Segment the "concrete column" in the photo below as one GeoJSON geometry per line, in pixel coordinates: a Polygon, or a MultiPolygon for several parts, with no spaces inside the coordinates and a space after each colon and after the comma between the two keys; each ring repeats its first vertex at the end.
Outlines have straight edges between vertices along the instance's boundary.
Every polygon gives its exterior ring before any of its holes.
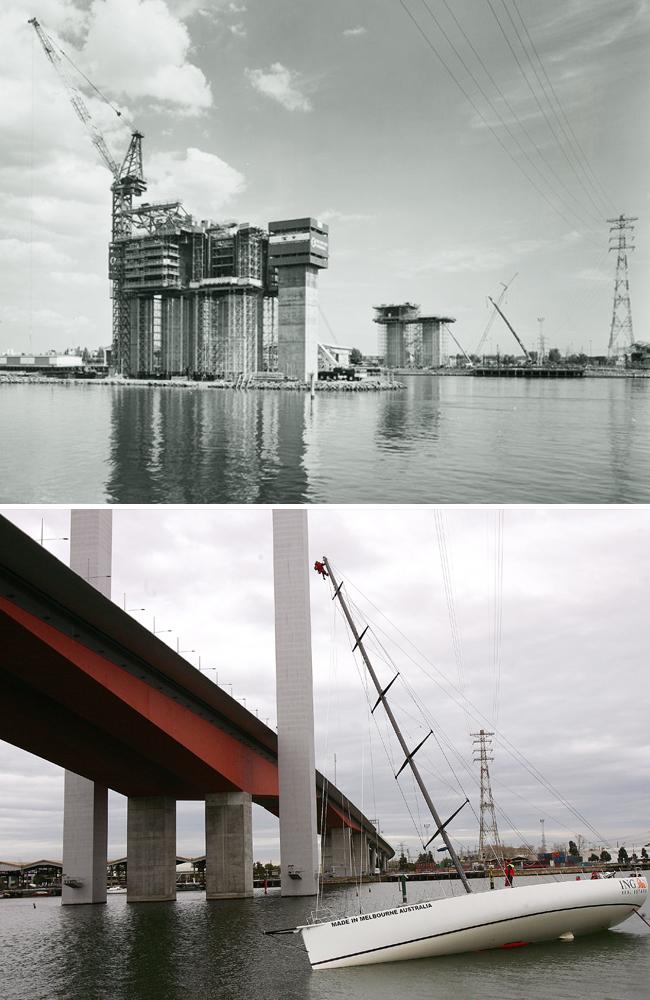
{"type": "Polygon", "coordinates": [[[317,282],[318,268],[303,264],[278,267],[278,369],[288,377],[305,381],[318,370],[318,291],[317,282]]]}
{"type": "Polygon", "coordinates": [[[352,831],[352,861],[353,873],[356,875],[364,875],[368,873],[369,864],[368,861],[368,846],[366,834],[363,832],[352,831]]]}
{"type": "Polygon", "coordinates": [[[165,796],[145,796],[128,798],[127,831],[127,902],[165,901],[176,899],[176,803],[173,798],[165,796]]]}
{"type": "Polygon", "coordinates": [[[111,593],[112,531],[112,512],[110,508],[80,509],[71,510],[70,547],[70,568],[87,581],[104,596],[110,599],[111,593]]]}
{"type": "Polygon", "coordinates": [[[208,899],[241,898],[253,895],[252,797],[249,793],[239,792],[213,793],[206,795],[206,895],[208,899]]]}
{"type": "Polygon", "coordinates": [[[332,827],[327,832],[323,849],[324,855],[324,870],[330,870],[333,875],[341,877],[353,875],[350,829],[346,827],[332,827]]]}
{"type": "Polygon", "coordinates": [[[421,362],[424,367],[430,367],[434,366],[434,322],[429,319],[424,319],[421,324],[421,335],[422,347],[421,362]]]}
{"type": "Polygon", "coordinates": [[[386,367],[391,368],[402,367],[406,364],[405,345],[405,323],[399,319],[386,324],[386,354],[385,361],[386,367]]]}
{"type": "Polygon", "coordinates": [[[318,892],[317,820],[315,782],[314,726],[309,585],[308,523],[306,511],[299,509],[273,510],[276,673],[276,689],[278,732],[279,805],[281,865],[281,889],[283,895],[312,895],[318,892]]]}
{"type": "Polygon", "coordinates": [[[107,789],[70,771],[65,771],[64,791],[63,868],[62,904],[106,903],[107,863],[107,789]]]}
{"type": "MultiPolygon", "coordinates": [[[[63,905],[106,902],[107,830],[108,814],[108,793],[106,788],[70,771],[66,771],[64,786],[63,884],[62,901],[63,905]],[[74,885],[65,885],[66,879],[74,885]]],[[[105,596],[110,598],[111,585],[112,537],[112,511],[106,508],[87,510],[72,510],[70,533],[70,567],[105,596]]]]}

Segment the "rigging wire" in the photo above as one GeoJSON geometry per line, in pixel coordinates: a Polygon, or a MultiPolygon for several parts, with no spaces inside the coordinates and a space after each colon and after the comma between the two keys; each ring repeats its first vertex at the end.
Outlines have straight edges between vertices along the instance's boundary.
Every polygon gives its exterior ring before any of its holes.
{"type": "MultiPolygon", "coordinates": [[[[400,0],[401,5],[424,39],[429,48],[433,51],[445,70],[488,129],[506,154],[548,205],[562,220],[567,226],[569,223],[562,211],[555,205],[521,164],[514,156],[493,127],[485,117],[476,103],[449,66],[424,30],[407,6],[404,0],[400,0]]],[[[592,239],[586,237],[589,242],[596,242],[592,239]]]]}
{"type": "MultiPolygon", "coordinates": [[[[478,824],[479,817],[454,767],[442,746],[443,741],[465,770],[474,785],[478,785],[479,781],[473,769],[433,717],[425,705],[419,700],[416,692],[400,672],[400,677],[413,702],[427,723],[442,754],[461,792],[468,801],[470,808],[478,824]]],[[[516,833],[521,844],[533,853],[536,849],[519,829],[503,807],[494,805],[497,811],[511,831],[516,833]]],[[[398,788],[414,828],[420,838],[424,849],[421,820],[418,807],[418,820],[413,814],[403,789],[398,781],[398,788]]],[[[355,665],[365,692],[368,709],[370,705],[370,697],[366,673],[354,654],[355,665]]],[[[384,741],[375,716],[373,716],[376,726],[388,760],[395,775],[395,764],[389,745],[384,741]]],[[[454,792],[453,786],[431,766],[430,761],[427,770],[454,792]]],[[[544,810],[547,816],[569,832],[573,832],[571,828],[544,810]]],[[[524,796],[509,788],[512,793],[535,809],[540,809],[524,796]]],[[[361,613],[357,605],[348,598],[350,605],[361,620],[368,618],[361,613]]],[[[403,705],[400,712],[417,722],[414,716],[404,710],[403,705]]],[[[503,866],[504,861],[495,852],[494,857],[503,866]]],[[[383,648],[380,640],[371,632],[371,636],[383,648]]],[[[387,652],[387,659],[395,669],[394,663],[387,652]]],[[[428,754],[424,750],[425,759],[429,761],[428,754]]],[[[601,841],[603,836],[594,831],[601,841]]],[[[558,879],[554,873],[553,878],[558,879]]]]}
{"type": "MultiPolygon", "coordinates": [[[[408,659],[429,679],[438,687],[460,708],[464,708],[464,700],[454,683],[448,679],[436,665],[429,660],[407,636],[355,585],[346,578],[346,582],[361,594],[364,598],[409,644],[432,670],[441,677],[442,681],[432,674],[405,649],[393,640],[404,656],[408,659]]],[[[505,736],[497,730],[503,748],[533,777],[549,792],[601,841],[606,842],[609,838],[605,838],[566,798],[505,736]]],[[[489,721],[470,699],[466,699],[477,720],[483,724],[490,725],[489,721]]],[[[389,636],[382,627],[365,615],[366,620],[375,628],[389,636]]],[[[342,573],[339,579],[343,579],[342,573]]]]}
{"type": "Polygon", "coordinates": [[[102,101],[106,104],[113,110],[117,117],[122,117],[122,113],[99,89],[71,59],[64,50],[57,46],[59,52],[75,70],[98,95],[102,101]]]}
{"type": "Polygon", "coordinates": [[[504,510],[500,508],[496,513],[496,526],[494,572],[494,620],[493,643],[493,661],[494,689],[492,715],[495,727],[498,723],[500,700],[501,674],[501,650],[503,611],[503,544],[504,510]]]}
{"type": "MultiPolygon", "coordinates": [[[[456,614],[453,591],[453,584],[452,573],[446,538],[446,528],[443,513],[437,506],[434,510],[434,520],[441,564],[448,615],[452,637],[452,645],[458,673],[460,691],[465,697],[465,682],[462,643],[456,614]]],[[[466,709],[466,717],[468,732],[470,727],[469,718],[469,713],[466,709]]]]}
{"type": "MultiPolygon", "coordinates": [[[[393,755],[391,751],[389,741],[385,740],[378,723],[377,716],[371,712],[374,723],[385,753],[386,757],[396,781],[397,787],[414,829],[419,834],[419,828],[405,794],[401,784],[396,775],[396,768],[393,755]]],[[[366,672],[362,667],[359,662],[356,649],[353,653],[353,660],[363,689],[366,696],[367,703],[370,708],[370,693],[367,684],[367,678],[364,682],[364,676],[366,672]]],[[[337,607],[338,613],[343,614],[342,610],[337,607]]]]}

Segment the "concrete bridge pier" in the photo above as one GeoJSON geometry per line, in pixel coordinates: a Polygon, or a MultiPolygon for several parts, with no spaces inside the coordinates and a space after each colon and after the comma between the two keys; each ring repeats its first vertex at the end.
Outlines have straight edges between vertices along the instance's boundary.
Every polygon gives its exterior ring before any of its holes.
{"type": "Polygon", "coordinates": [[[325,871],[331,871],[333,875],[343,877],[353,875],[352,862],[351,829],[345,827],[334,827],[327,830],[323,845],[323,867],[325,871]]]}
{"type": "Polygon", "coordinates": [[[365,875],[369,874],[369,855],[367,837],[364,831],[358,832],[352,831],[351,838],[353,874],[358,875],[365,875]]]}
{"type": "Polygon", "coordinates": [[[127,831],[127,851],[128,865],[127,888],[127,902],[167,901],[176,899],[176,800],[167,796],[140,796],[128,798],[127,831]]]}
{"type": "MultiPolygon", "coordinates": [[[[62,904],[106,903],[106,891],[108,793],[106,788],[66,769],[64,791],[63,873],[62,904]]],[[[112,510],[103,508],[91,510],[71,510],[70,545],[70,568],[110,599],[112,551],[112,510]]]]}
{"type": "Polygon", "coordinates": [[[282,895],[316,895],[318,888],[317,814],[316,810],[314,728],[309,577],[308,523],[306,511],[299,509],[279,509],[273,511],[274,586],[275,604],[276,690],[278,729],[279,815],[282,895]]]}
{"type": "Polygon", "coordinates": [[[208,793],[206,800],[205,822],[206,826],[206,899],[244,898],[253,895],[252,795],[244,792],[208,793]]]}
{"type": "Polygon", "coordinates": [[[70,771],[66,771],[64,782],[63,868],[62,889],[62,905],[79,904],[106,903],[106,893],[108,793],[106,788],[70,771]]]}

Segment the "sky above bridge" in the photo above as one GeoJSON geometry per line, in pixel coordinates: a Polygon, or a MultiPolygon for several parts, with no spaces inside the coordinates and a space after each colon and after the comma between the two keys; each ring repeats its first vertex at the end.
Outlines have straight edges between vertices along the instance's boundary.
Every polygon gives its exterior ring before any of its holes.
{"type": "MultiPolygon", "coordinates": [[[[92,0],[4,0],[0,17],[3,44],[0,174],[0,351],[106,345],[111,341],[107,272],[111,182],[27,21],[35,13],[74,62],[122,114],[120,118],[83,82],[90,109],[119,162],[134,124],[143,131],[149,200],[179,196],[198,217],[267,223],[271,219],[315,215],[331,224],[331,268],[320,278],[323,340],[375,352],[377,344],[371,305],[406,300],[457,318],[456,333],[468,352],[476,348],[489,315],[487,298],[518,273],[507,303],[508,315],[529,347],[537,345],[538,317],[545,317],[546,346],[604,354],[608,339],[615,269],[605,220],[622,212],[641,218],[630,271],[636,336],[646,340],[650,317],[647,169],[649,136],[647,128],[649,6],[645,0],[506,0],[354,0],[92,0]]],[[[488,339],[487,350],[515,348],[503,326],[488,339]]]]}
{"type": "MultiPolygon", "coordinates": [[[[309,510],[311,560],[326,555],[342,577],[362,623],[371,621],[369,646],[384,684],[401,671],[390,695],[411,747],[435,729],[418,758],[441,813],[449,816],[468,794],[472,802],[453,823],[453,837],[461,847],[477,844],[478,766],[472,762],[472,735],[482,728],[495,732],[492,779],[501,833],[508,844],[540,846],[542,817],[549,848],[583,836],[585,847],[640,847],[650,840],[643,795],[650,758],[644,690],[647,642],[647,595],[650,584],[650,511],[644,507],[544,508],[320,508],[309,510]]],[[[267,508],[114,508],[113,599],[149,628],[176,650],[275,727],[273,600],[271,513],[267,508]]],[[[397,784],[392,776],[402,762],[379,711],[370,719],[364,678],[327,585],[314,574],[311,581],[316,717],[316,763],[369,817],[378,819],[383,836],[395,846],[402,842],[417,856],[428,819],[407,774],[397,784]]],[[[2,743],[0,747],[0,857],[10,860],[61,855],[63,782],[61,769],[2,743]]],[[[33,538],[40,538],[42,516],[46,547],[67,564],[69,510],[32,508],[1,511],[33,538]]],[[[203,851],[203,815],[198,802],[179,805],[179,853],[196,855],[203,851]]],[[[255,858],[278,858],[277,821],[255,808],[255,858]]],[[[108,852],[117,857],[125,851],[126,800],[112,795],[108,852]]]]}

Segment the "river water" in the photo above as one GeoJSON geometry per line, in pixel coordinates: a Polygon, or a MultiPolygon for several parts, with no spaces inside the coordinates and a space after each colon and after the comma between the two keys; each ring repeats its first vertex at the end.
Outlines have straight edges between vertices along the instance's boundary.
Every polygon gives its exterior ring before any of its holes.
{"type": "MultiPolygon", "coordinates": [[[[650,995],[650,930],[635,916],[615,930],[576,939],[572,944],[556,942],[524,948],[312,973],[298,936],[265,937],[262,930],[304,922],[315,901],[258,896],[251,899],[206,903],[203,893],[184,893],[176,903],[127,905],[125,896],[110,896],[106,906],[61,907],[59,899],[0,900],[0,994],[4,1000],[236,1000],[395,1000],[404,996],[414,1000],[644,1000],[650,995]]],[[[361,899],[364,911],[394,906],[400,901],[398,885],[361,886],[361,899]]],[[[358,912],[359,900],[353,887],[328,893],[325,900],[335,913],[358,912]]],[[[409,902],[451,892],[446,883],[410,883],[409,902]]]]}
{"type": "Polygon", "coordinates": [[[406,390],[377,393],[318,393],[314,401],[306,394],[289,391],[69,384],[0,384],[0,502],[17,503],[363,503],[370,502],[515,503],[650,502],[650,379],[522,380],[421,376],[405,378],[406,390]]]}

